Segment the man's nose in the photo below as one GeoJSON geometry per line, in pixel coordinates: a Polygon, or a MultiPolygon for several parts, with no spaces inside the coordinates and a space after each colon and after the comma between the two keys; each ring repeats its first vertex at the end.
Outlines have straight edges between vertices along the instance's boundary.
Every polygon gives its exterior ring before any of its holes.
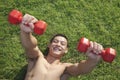
{"type": "Polygon", "coordinates": [[[62,43],[58,42],[57,45],[60,46],[61,44],[62,43]]]}

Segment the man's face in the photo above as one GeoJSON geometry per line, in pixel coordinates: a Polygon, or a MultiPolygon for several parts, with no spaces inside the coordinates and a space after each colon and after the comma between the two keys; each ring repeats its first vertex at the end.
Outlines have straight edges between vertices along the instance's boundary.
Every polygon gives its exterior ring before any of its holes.
{"type": "Polygon", "coordinates": [[[50,44],[49,46],[49,50],[50,52],[49,53],[54,56],[56,57],[60,57],[66,53],[67,53],[68,48],[67,47],[67,42],[66,38],[65,38],[61,36],[56,36],[50,44]]]}

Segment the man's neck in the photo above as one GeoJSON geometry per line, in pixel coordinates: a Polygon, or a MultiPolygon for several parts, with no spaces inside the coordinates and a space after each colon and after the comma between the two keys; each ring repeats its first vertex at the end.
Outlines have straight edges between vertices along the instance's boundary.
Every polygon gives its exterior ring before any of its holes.
{"type": "Polygon", "coordinates": [[[47,55],[46,59],[50,64],[56,64],[60,63],[60,58],[58,58],[48,54],[48,57],[47,55]]]}

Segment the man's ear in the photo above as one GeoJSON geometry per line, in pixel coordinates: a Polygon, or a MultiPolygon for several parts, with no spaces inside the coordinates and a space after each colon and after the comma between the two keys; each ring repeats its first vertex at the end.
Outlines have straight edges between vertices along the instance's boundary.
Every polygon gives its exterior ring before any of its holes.
{"type": "Polygon", "coordinates": [[[68,51],[68,48],[65,49],[65,55],[68,51]]]}
{"type": "Polygon", "coordinates": [[[50,47],[50,43],[48,43],[47,45],[48,49],[50,47]]]}

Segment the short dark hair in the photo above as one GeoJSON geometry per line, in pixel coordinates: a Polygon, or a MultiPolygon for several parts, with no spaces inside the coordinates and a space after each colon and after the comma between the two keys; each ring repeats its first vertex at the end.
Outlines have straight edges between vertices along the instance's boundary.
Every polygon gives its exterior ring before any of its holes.
{"type": "MultiPolygon", "coordinates": [[[[61,33],[57,34],[56,34],[51,38],[50,43],[52,43],[52,41],[53,41],[55,37],[60,36],[64,37],[68,42],[68,38],[63,34],[59,34],[61,33]]],[[[44,55],[47,56],[49,51],[49,50],[48,46],[45,50],[44,55]]],[[[68,44],[67,42],[67,46],[68,48],[68,44]]]]}
{"type": "Polygon", "coordinates": [[[51,38],[50,43],[52,43],[53,39],[58,36],[62,36],[63,37],[68,41],[68,38],[63,34],[59,34],[61,33],[55,35],[51,38]]]}

